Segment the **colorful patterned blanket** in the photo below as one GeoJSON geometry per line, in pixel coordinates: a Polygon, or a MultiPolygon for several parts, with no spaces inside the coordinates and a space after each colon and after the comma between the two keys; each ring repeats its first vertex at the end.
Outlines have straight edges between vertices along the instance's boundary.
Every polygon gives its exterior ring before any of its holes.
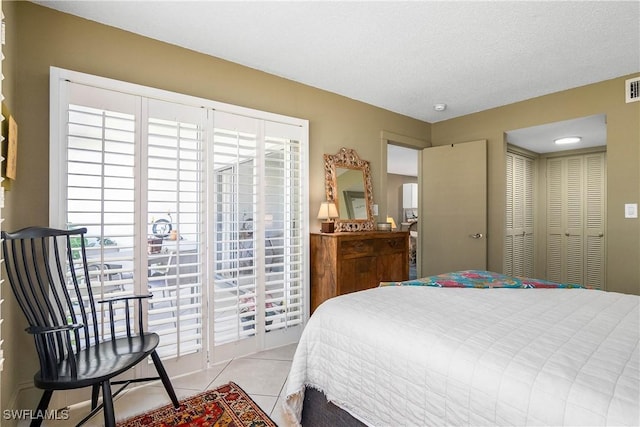
{"type": "Polygon", "coordinates": [[[397,282],[381,282],[379,286],[423,286],[442,287],[465,288],[573,288],[584,288],[584,286],[576,284],[563,284],[544,280],[521,277],[516,277],[488,271],[476,270],[465,270],[460,271],[431,276],[412,280],[397,282]]]}

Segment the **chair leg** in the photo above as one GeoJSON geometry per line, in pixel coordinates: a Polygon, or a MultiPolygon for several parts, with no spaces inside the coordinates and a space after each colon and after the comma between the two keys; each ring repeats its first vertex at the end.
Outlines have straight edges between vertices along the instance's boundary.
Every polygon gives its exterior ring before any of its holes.
{"type": "Polygon", "coordinates": [[[115,415],[114,411],[113,400],[111,392],[110,382],[107,380],[102,383],[103,403],[104,418],[105,422],[105,427],[116,427],[115,419],[115,415]]]}
{"type": "Polygon", "coordinates": [[[180,405],[174,390],[167,373],[163,365],[159,356],[155,350],[151,354],[151,356],[157,371],[164,386],[175,408],[179,408],[180,405]]]}
{"type": "Polygon", "coordinates": [[[36,410],[36,415],[43,415],[31,420],[30,427],[40,427],[43,421],[45,411],[49,404],[54,390],[45,390],[40,400],[36,410]]]}
{"type": "Polygon", "coordinates": [[[92,387],[91,409],[92,410],[96,408],[97,406],[98,399],[100,390],[100,386],[98,384],[94,384],[92,387]]]}

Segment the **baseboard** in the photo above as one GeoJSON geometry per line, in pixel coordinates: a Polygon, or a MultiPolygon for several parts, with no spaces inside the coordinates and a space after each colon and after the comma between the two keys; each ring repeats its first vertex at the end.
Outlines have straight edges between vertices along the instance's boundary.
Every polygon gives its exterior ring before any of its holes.
{"type": "MultiPolygon", "coordinates": [[[[9,404],[9,408],[3,409],[18,410],[35,410],[42,395],[43,391],[33,386],[33,383],[21,383],[10,397],[9,404]]],[[[55,391],[52,396],[48,409],[62,409],[74,404],[90,400],[91,396],[91,388],[86,387],[81,389],[55,391]]]]}
{"type": "MultiPolygon", "coordinates": [[[[19,384],[10,396],[8,407],[2,409],[0,416],[0,425],[8,427],[17,427],[20,420],[27,417],[35,411],[42,395],[43,391],[35,387],[33,383],[25,382],[19,384]]],[[[77,403],[90,399],[90,388],[84,388],[82,389],[61,391],[57,391],[53,393],[51,401],[47,409],[51,411],[59,410],[67,408],[70,404],[77,403]]]]}
{"type": "Polygon", "coordinates": [[[25,398],[26,394],[30,394],[30,391],[34,391],[36,390],[32,383],[19,383],[10,396],[8,403],[8,407],[4,408],[1,416],[2,422],[2,426],[11,427],[17,427],[19,419],[12,417],[5,412],[8,411],[18,411],[24,409],[35,409],[37,405],[37,401],[31,406],[27,406],[26,402],[23,402],[25,398]]]}

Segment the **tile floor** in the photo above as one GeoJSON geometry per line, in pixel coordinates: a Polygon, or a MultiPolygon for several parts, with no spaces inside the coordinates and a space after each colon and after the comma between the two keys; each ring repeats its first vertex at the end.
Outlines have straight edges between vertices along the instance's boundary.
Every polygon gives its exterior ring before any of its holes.
{"type": "MultiPolygon", "coordinates": [[[[278,426],[283,426],[281,408],[285,383],[297,344],[292,344],[215,365],[207,370],[184,376],[174,378],[172,382],[178,398],[181,399],[232,381],[239,385],[272,419],[278,426]]],[[[163,387],[158,381],[144,386],[129,389],[120,394],[114,401],[116,417],[118,421],[167,404],[169,400],[163,387]]],[[[63,421],[45,421],[43,427],[58,427],[74,425],[89,412],[89,404],[73,405],[70,411],[70,419],[63,421]]],[[[93,427],[104,425],[101,411],[84,425],[93,427]]],[[[29,422],[21,421],[18,427],[26,427],[29,422]]]]}

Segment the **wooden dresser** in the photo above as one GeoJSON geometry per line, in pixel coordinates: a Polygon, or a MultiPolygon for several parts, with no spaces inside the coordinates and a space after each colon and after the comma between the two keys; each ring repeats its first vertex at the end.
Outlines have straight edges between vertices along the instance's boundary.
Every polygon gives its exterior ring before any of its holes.
{"type": "Polygon", "coordinates": [[[352,232],[330,233],[312,233],[310,237],[311,269],[311,313],[325,300],[335,296],[375,287],[382,281],[397,281],[408,280],[409,272],[409,232],[352,232]]]}

